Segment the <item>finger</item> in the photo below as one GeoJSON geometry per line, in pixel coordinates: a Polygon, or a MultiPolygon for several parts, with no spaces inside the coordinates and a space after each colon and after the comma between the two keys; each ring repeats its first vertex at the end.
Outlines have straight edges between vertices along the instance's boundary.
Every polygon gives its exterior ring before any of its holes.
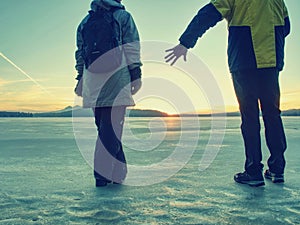
{"type": "Polygon", "coordinates": [[[174,50],[174,48],[169,49],[165,50],[165,52],[169,52],[174,50]]]}
{"type": "Polygon", "coordinates": [[[175,54],[173,52],[171,53],[166,56],[165,55],[165,59],[166,59],[172,56],[173,55],[175,54]]]}
{"type": "Polygon", "coordinates": [[[172,67],[175,63],[176,63],[179,58],[177,57],[176,57],[171,64],[172,67]]]}
{"type": "Polygon", "coordinates": [[[177,58],[174,54],[173,56],[167,59],[166,58],[166,63],[168,63],[174,59],[174,57],[177,61],[176,57],[177,58]]]}

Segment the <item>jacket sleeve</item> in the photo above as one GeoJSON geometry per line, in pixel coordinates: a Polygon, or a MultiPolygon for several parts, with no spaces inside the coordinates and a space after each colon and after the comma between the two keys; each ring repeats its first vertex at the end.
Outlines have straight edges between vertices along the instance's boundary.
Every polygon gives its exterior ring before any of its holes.
{"type": "Polygon", "coordinates": [[[125,55],[128,67],[130,71],[135,71],[135,75],[137,70],[141,71],[140,70],[141,65],[142,67],[140,52],[141,48],[140,47],[140,40],[138,31],[135,23],[132,17],[128,12],[124,10],[123,13],[124,13],[122,19],[123,17],[122,32],[122,40],[123,48],[125,55]]]}
{"type": "Polygon", "coordinates": [[[284,11],[283,9],[284,17],[284,22],[285,20],[284,29],[284,33],[285,37],[289,35],[290,33],[291,27],[289,17],[288,11],[286,6],[283,2],[284,6],[284,11]]]}
{"type": "Polygon", "coordinates": [[[185,31],[181,36],[179,40],[181,44],[187,48],[193,48],[195,45],[199,37],[200,37],[210,28],[214,26],[220,21],[224,18],[223,16],[212,3],[210,3],[205,6],[199,10],[198,14],[195,16],[188,26],[185,31]]]}
{"type": "Polygon", "coordinates": [[[77,70],[78,76],[75,78],[78,80],[80,80],[82,76],[84,68],[84,60],[82,56],[83,46],[83,41],[81,32],[82,26],[81,24],[80,24],[77,29],[76,41],[77,49],[75,53],[75,58],[76,62],[75,69],[77,70]]]}

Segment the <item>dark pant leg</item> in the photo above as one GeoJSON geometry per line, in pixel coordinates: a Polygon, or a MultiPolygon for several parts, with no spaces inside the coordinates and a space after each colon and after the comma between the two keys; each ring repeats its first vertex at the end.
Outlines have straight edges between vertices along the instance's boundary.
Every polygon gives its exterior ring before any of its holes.
{"type": "Polygon", "coordinates": [[[232,74],[233,82],[235,91],[239,105],[241,116],[242,122],[241,126],[241,130],[244,142],[245,152],[246,157],[245,166],[245,170],[250,174],[255,175],[261,172],[263,167],[262,160],[261,146],[260,129],[258,97],[257,75],[255,70],[253,71],[240,71],[232,74]]]}
{"type": "Polygon", "coordinates": [[[280,89],[278,79],[279,75],[279,71],[274,68],[270,69],[263,69],[259,71],[260,85],[260,99],[261,107],[265,128],[265,135],[268,148],[270,152],[270,156],[268,160],[268,165],[271,172],[280,174],[284,173],[285,163],[284,153],[287,147],[285,134],[281,118],[280,103],[280,89]]]}
{"type": "Polygon", "coordinates": [[[119,147],[114,159],[112,176],[112,180],[117,183],[121,183],[125,180],[127,173],[127,169],[126,158],[124,153],[122,144],[121,140],[122,138],[123,128],[126,110],[126,107],[120,106],[118,107],[113,107],[112,113],[112,117],[116,119],[113,120],[113,126],[115,134],[117,138],[118,145],[119,147]]]}
{"type": "Polygon", "coordinates": [[[122,135],[124,120],[125,113],[126,107],[121,106],[117,107],[100,107],[94,109],[95,118],[95,122],[97,126],[98,131],[98,135],[95,152],[94,159],[94,172],[95,178],[108,181],[113,181],[120,182],[124,180],[127,172],[125,156],[122,147],[121,139],[122,135]]]}

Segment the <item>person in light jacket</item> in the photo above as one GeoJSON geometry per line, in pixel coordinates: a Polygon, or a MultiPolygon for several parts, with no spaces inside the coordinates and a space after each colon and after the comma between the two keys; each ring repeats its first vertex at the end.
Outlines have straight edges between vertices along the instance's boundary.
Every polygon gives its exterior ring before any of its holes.
{"type": "Polygon", "coordinates": [[[241,129],[244,142],[246,159],[245,164],[245,171],[234,176],[236,182],[253,186],[261,186],[265,184],[262,172],[263,167],[262,160],[259,113],[259,106],[261,110],[265,127],[265,135],[270,154],[268,161],[269,168],[265,172],[265,178],[270,179],[275,183],[284,181],[285,158],[284,153],[287,147],[285,134],[281,118],[280,103],[280,91],[278,79],[279,73],[284,68],[284,52],[285,38],[290,32],[290,23],[287,9],[283,0],[211,0],[211,2],[203,7],[193,19],[179,40],[180,44],[173,48],[168,50],[169,54],[166,57],[166,61],[173,65],[182,55],[186,61],[187,49],[194,47],[198,39],[209,29],[225,18],[227,20],[229,33],[228,42],[228,62],[233,81],[235,91],[239,104],[242,121],[241,129]]]}
{"type": "Polygon", "coordinates": [[[91,10],[95,12],[98,10],[113,10],[113,18],[115,23],[114,30],[118,38],[119,44],[122,48],[123,52],[122,64],[118,70],[112,73],[100,74],[91,71],[86,68],[83,52],[84,44],[82,32],[84,25],[88,20],[90,15],[86,16],[79,25],[77,31],[77,49],[75,53],[76,63],[75,67],[78,73],[77,79],[78,81],[75,91],[76,94],[83,97],[83,107],[88,108],[93,108],[95,118],[95,122],[98,130],[98,137],[95,150],[94,161],[94,175],[96,182],[96,186],[105,186],[109,183],[121,184],[126,177],[127,171],[126,160],[121,141],[126,107],[135,105],[132,95],[136,93],[141,87],[141,69],[139,36],[137,28],[131,15],[121,3],[121,0],[93,0],[91,4],[91,10]]]}

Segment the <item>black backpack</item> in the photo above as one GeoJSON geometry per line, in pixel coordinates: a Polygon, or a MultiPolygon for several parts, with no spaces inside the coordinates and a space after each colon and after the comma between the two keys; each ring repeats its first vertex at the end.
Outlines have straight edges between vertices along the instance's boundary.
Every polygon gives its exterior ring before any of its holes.
{"type": "Polygon", "coordinates": [[[118,43],[118,38],[115,29],[115,22],[113,14],[116,10],[109,10],[102,9],[95,11],[89,11],[89,17],[87,21],[83,26],[82,30],[83,44],[83,59],[84,59],[86,68],[90,71],[96,73],[106,73],[111,72],[118,69],[122,62],[122,51],[118,43]]]}

